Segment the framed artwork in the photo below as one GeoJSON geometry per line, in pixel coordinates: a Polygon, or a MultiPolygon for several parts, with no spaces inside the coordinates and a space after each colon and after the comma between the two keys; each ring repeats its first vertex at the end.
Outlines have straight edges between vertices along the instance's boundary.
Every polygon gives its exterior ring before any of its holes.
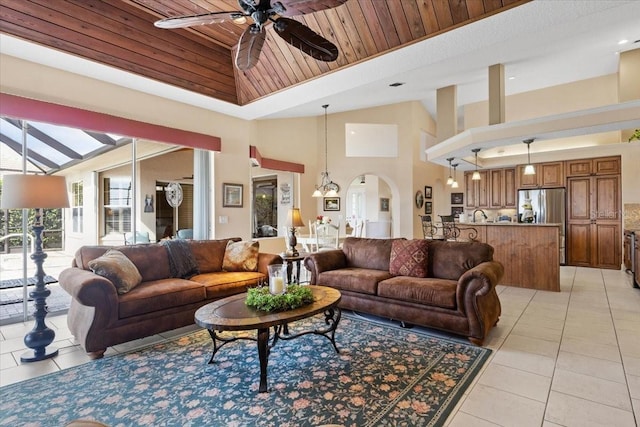
{"type": "Polygon", "coordinates": [[[431,201],[426,201],[425,204],[425,215],[431,215],[433,210],[432,203],[431,201]]]}
{"type": "Polygon", "coordinates": [[[243,184],[223,183],[223,207],[243,207],[243,184]]]}
{"type": "Polygon", "coordinates": [[[424,200],[424,198],[423,194],[421,190],[418,190],[415,195],[415,204],[418,209],[422,208],[424,200]]]}
{"type": "Polygon", "coordinates": [[[340,211],[340,198],[338,197],[325,197],[323,200],[324,204],[323,202],[324,211],[340,211]]]}
{"type": "Polygon", "coordinates": [[[380,211],[383,212],[389,212],[389,198],[380,198],[380,211]]]}
{"type": "Polygon", "coordinates": [[[464,213],[464,208],[461,206],[454,206],[451,211],[451,215],[458,217],[459,215],[464,213]]]}
{"type": "Polygon", "coordinates": [[[463,193],[451,193],[451,204],[454,205],[458,205],[463,204],[463,193]]]}
{"type": "Polygon", "coordinates": [[[424,195],[425,199],[431,199],[432,197],[432,187],[430,186],[425,186],[424,189],[424,195]]]}

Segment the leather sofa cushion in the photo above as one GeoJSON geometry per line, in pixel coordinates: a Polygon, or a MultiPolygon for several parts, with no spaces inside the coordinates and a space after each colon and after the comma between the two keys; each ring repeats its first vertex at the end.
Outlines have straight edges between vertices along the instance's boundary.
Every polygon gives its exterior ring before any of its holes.
{"type": "Polygon", "coordinates": [[[457,280],[468,270],[483,262],[491,261],[493,258],[494,248],[486,243],[474,242],[429,241],[429,250],[428,265],[429,277],[457,280]]]}
{"type": "Polygon", "coordinates": [[[161,245],[156,243],[150,244],[126,245],[113,247],[107,246],[83,246],[76,251],[75,258],[75,264],[79,267],[85,270],[91,270],[88,263],[93,260],[101,256],[110,249],[116,249],[123,253],[131,260],[138,270],[142,278],[142,282],[158,280],[172,277],[171,276],[167,249],[161,245]]]}
{"type": "Polygon", "coordinates": [[[456,297],[457,281],[453,280],[429,278],[419,278],[403,276],[396,276],[383,281],[378,284],[378,296],[398,300],[451,309],[456,309],[456,297]]]}
{"type": "Polygon", "coordinates": [[[188,241],[197,264],[200,273],[205,273],[218,272],[222,271],[222,266],[226,248],[229,241],[238,241],[237,237],[230,239],[208,240],[190,240],[188,241]]]}
{"type": "Polygon", "coordinates": [[[125,318],[163,310],[199,302],[205,300],[205,288],[200,284],[189,280],[174,278],[169,278],[160,280],[143,282],[129,292],[119,297],[119,318],[125,318]]]}
{"type": "Polygon", "coordinates": [[[266,276],[259,272],[220,272],[216,273],[201,274],[191,277],[190,280],[204,285],[207,299],[216,299],[244,292],[248,287],[255,286],[261,281],[267,281],[266,276]]]}
{"type": "Polygon", "coordinates": [[[343,244],[343,251],[346,257],[348,267],[371,269],[389,271],[391,249],[393,241],[398,239],[383,239],[359,238],[347,237],[343,244]]]}
{"type": "Polygon", "coordinates": [[[325,271],[319,274],[316,284],[319,285],[332,287],[339,290],[356,292],[365,294],[376,295],[378,288],[378,282],[387,279],[391,276],[389,272],[380,270],[357,268],[347,268],[325,271]]]}

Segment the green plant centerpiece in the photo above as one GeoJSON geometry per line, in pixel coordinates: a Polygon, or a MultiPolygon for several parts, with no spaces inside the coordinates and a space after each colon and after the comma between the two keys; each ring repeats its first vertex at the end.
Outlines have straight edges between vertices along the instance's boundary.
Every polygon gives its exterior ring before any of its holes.
{"type": "Polygon", "coordinates": [[[313,294],[309,286],[303,286],[292,284],[287,287],[286,293],[279,295],[274,295],[270,293],[268,287],[249,288],[247,294],[246,305],[261,311],[272,312],[276,312],[290,310],[310,304],[314,301],[313,294]]]}

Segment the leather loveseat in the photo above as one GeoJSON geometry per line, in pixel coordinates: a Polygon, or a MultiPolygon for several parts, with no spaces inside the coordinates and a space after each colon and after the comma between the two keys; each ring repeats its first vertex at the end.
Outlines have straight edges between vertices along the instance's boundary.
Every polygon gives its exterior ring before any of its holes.
{"type": "Polygon", "coordinates": [[[240,242],[236,238],[205,241],[183,240],[188,246],[193,262],[197,268],[188,278],[182,278],[173,271],[170,247],[159,243],[141,244],[116,247],[100,246],[84,246],[77,250],[71,267],[62,271],[59,277],[60,286],[72,296],[68,317],[68,327],[75,337],[91,358],[101,358],[107,347],[193,324],[195,311],[202,306],[217,299],[244,292],[249,287],[268,277],[267,265],[283,263],[279,255],[259,253],[255,242],[240,242]],[[95,261],[114,248],[132,262],[140,276],[139,284],[121,294],[113,280],[92,271],[95,261]],[[228,242],[246,243],[253,248],[253,268],[235,268],[231,271],[224,271],[223,266],[226,260],[228,242]]]}
{"type": "Polygon", "coordinates": [[[311,284],[333,287],[342,292],[340,307],[400,321],[404,324],[419,325],[442,330],[465,336],[473,343],[481,346],[490,330],[497,322],[501,313],[501,307],[495,288],[503,276],[504,268],[499,262],[493,260],[493,248],[486,243],[420,240],[356,238],[350,237],[344,240],[342,249],[314,253],[305,258],[305,265],[311,274],[311,284]]]}

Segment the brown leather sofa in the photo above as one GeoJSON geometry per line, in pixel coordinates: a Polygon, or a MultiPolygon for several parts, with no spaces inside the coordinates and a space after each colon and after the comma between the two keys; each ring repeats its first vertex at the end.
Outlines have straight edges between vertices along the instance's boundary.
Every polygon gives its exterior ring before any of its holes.
{"type": "Polygon", "coordinates": [[[258,271],[221,271],[228,240],[240,240],[235,238],[229,239],[198,241],[187,241],[200,273],[188,279],[172,277],[168,249],[159,243],[131,245],[118,247],[98,246],[84,246],[77,251],[71,267],[62,271],[59,277],[60,286],[72,296],[68,317],[68,326],[75,338],[92,358],[101,358],[107,347],[193,324],[195,310],[212,301],[228,296],[244,292],[249,287],[268,277],[267,265],[283,263],[279,255],[258,253],[258,271]],[[104,254],[110,249],[117,249],[133,262],[142,277],[142,282],[126,293],[120,295],[110,280],[91,271],[88,263],[104,254]]]}
{"type": "Polygon", "coordinates": [[[501,263],[492,260],[494,250],[490,245],[478,242],[427,241],[426,277],[414,277],[390,274],[391,251],[394,239],[348,238],[344,241],[342,249],[315,253],[305,258],[305,266],[311,273],[311,284],[329,286],[340,290],[342,294],[340,307],[396,320],[406,323],[438,329],[465,336],[474,344],[481,346],[490,330],[497,322],[501,313],[501,307],[495,288],[503,275],[504,269],[501,263]]]}

